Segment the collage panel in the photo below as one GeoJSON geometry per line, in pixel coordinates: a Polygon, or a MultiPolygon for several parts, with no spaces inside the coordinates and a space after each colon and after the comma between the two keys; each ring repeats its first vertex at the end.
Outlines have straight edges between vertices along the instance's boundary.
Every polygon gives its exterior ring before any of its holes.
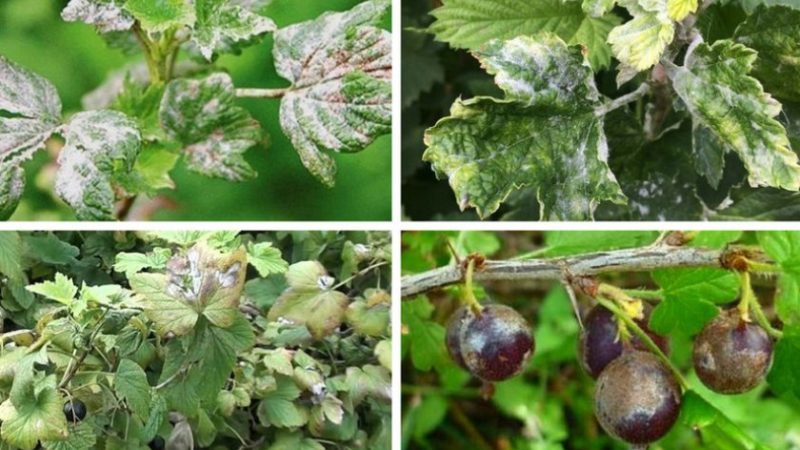
{"type": "Polygon", "coordinates": [[[402,336],[402,424],[401,449],[527,450],[544,449],[797,449],[800,444],[800,367],[797,360],[800,343],[799,275],[794,267],[800,255],[800,232],[794,231],[404,231],[402,237],[401,322],[402,336]]]}
{"type": "Polygon", "coordinates": [[[792,221],[800,219],[800,32],[800,1],[735,0],[727,1],[667,0],[403,0],[402,17],[402,196],[404,218],[411,221],[474,220],[535,221],[539,220],[576,221],[792,221]]]}
{"type": "Polygon", "coordinates": [[[254,449],[259,450],[391,449],[391,238],[388,232],[352,231],[226,231],[116,231],[0,232],[0,449],[7,450],[124,450],[254,449]]]}
{"type": "Polygon", "coordinates": [[[268,0],[3,0],[0,4],[0,218],[19,221],[106,220],[145,221],[391,221],[392,28],[390,0],[332,0],[320,1],[268,0]]]}

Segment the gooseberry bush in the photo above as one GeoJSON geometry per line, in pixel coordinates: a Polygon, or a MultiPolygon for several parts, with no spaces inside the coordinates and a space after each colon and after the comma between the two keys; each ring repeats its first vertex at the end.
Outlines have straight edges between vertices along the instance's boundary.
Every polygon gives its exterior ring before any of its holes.
{"type": "Polygon", "coordinates": [[[390,239],[387,233],[378,232],[0,232],[0,449],[234,449],[390,449],[391,439],[390,239]]]}
{"type": "Polygon", "coordinates": [[[441,217],[541,220],[787,220],[800,218],[800,166],[797,154],[800,144],[800,3],[791,0],[461,0],[412,0],[404,18],[404,60],[410,63],[403,88],[406,213],[413,219],[429,220],[441,217]],[[421,191],[437,200],[436,205],[415,204],[421,191]],[[448,184],[457,201],[443,191],[448,184]]]}
{"type": "Polygon", "coordinates": [[[800,299],[797,288],[800,233],[779,231],[625,232],[407,232],[403,234],[402,335],[403,448],[526,449],[688,448],[697,449],[796,449],[800,444],[800,299]]]}
{"type": "Polygon", "coordinates": [[[0,55],[0,217],[7,218],[15,211],[25,186],[24,164],[53,137],[60,137],[54,188],[56,194],[74,210],[78,220],[127,219],[137,195],[153,196],[160,190],[176,188],[169,174],[180,158],[191,171],[236,182],[254,178],[256,173],[243,157],[248,149],[265,140],[260,125],[238,102],[236,98],[256,98],[280,102],[280,124],[309,173],[330,188],[336,181],[336,162],[327,152],[357,153],[391,129],[391,33],[377,26],[388,10],[389,0],[366,0],[348,11],[323,13],[318,18],[280,28],[269,18],[257,14],[265,2],[233,0],[71,0],[61,12],[62,19],[94,26],[108,44],[126,53],[143,54],[144,61],[112,74],[105,83],[84,97],[85,110],[65,117],[57,90],[49,81],[0,55]],[[235,86],[232,79],[215,61],[222,54],[238,53],[245,47],[259,42],[270,33],[273,38],[272,56],[277,73],[291,84],[278,89],[235,86]]]}

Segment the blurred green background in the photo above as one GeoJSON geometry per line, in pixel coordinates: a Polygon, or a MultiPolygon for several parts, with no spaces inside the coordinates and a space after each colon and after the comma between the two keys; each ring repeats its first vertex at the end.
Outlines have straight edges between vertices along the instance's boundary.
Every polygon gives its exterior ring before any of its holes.
{"type": "MultiPolygon", "coordinates": [[[[278,113],[280,100],[247,99],[240,101],[261,124],[266,136],[264,142],[246,152],[245,158],[260,173],[256,179],[238,184],[206,177],[187,171],[181,161],[172,173],[177,187],[175,191],[162,191],[162,195],[175,203],[170,209],[162,208],[153,216],[153,220],[275,220],[389,220],[391,216],[391,136],[383,136],[359,154],[333,154],[339,167],[335,189],[327,189],[306,171],[290,142],[280,129],[278,113]]],[[[68,0],[1,0],[0,5],[0,54],[49,79],[56,87],[63,101],[65,114],[69,115],[81,110],[81,97],[101,84],[110,72],[138,59],[141,55],[127,57],[117,50],[108,48],[102,38],[88,25],[64,22],[58,15],[68,0]]],[[[53,157],[42,150],[26,166],[28,184],[23,200],[12,220],[75,220],[71,210],[53,195],[51,171],[41,171],[53,157]]],[[[271,53],[273,36],[268,35],[260,44],[247,49],[240,55],[225,55],[215,63],[230,72],[237,87],[277,88],[287,86],[288,82],[276,74],[271,53]]],[[[358,4],[359,0],[316,0],[310,1],[274,0],[261,11],[280,27],[315,18],[326,11],[344,11],[358,4]]],[[[390,15],[386,14],[382,27],[391,30],[390,15]]]]}

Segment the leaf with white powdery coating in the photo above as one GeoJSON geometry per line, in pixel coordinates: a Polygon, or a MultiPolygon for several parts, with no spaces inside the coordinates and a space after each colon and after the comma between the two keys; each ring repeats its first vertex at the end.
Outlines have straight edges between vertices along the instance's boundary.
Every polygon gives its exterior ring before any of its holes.
{"type": "Polygon", "coordinates": [[[748,181],[751,186],[767,186],[796,191],[800,188],[800,168],[796,155],[791,149],[785,129],[775,118],[781,111],[781,105],[765,92],[757,80],[747,75],[756,59],[756,51],[728,40],[716,41],[712,46],[702,43],[689,55],[685,66],[681,67],[670,64],[665,67],[675,90],[688,107],[694,121],[696,134],[699,127],[705,128],[727,150],[734,150],[744,163],[749,173],[748,181]]]}
{"type": "MultiPolygon", "coordinates": [[[[620,22],[620,18],[612,14],[605,14],[610,8],[606,9],[603,5],[596,7],[585,3],[583,11],[580,2],[556,0],[444,0],[442,5],[431,13],[437,20],[428,28],[438,39],[458,48],[476,49],[495,39],[506,40],[522,36],[531,36],[544,32],[554,33],[570,44],[580,44],[587,49],[589,60],[594,68],[599,68],[609,65],[612,51],[606,41],[609,31],[620,22]],[[587,12],[596,13],[601,17],[588,15],[587,12]]],[[[606,4],[609,0],[600,0],[606,4]]]]}
{"type": "Polygon", "coordinates": [[[611,45],[615,56],[625,65],[639,71],[645,70],[657,63],[669,43],[673,40],[675,28],[667,13],[665,4],[661,3],[647,4],[648,8],[643,8],[633,0],[629,0],[622,3],[635,18],[613,29],[609,34],[608,41],[611,45]]]}
{"type": "Polygon", "coordinates": [[[22,162],[29,160],[36,151],[44,147],[44,143],[59,126],[61,111],[61,101],[53,85],[46,79],[0,56],[0,110],[10,113],[12,117],[0,117],[0,175],[0,218],[7,218],[15,210],[24,189],[24,173],[20,166],[22,162]]]}
{"type": "Polygon", "coordinates": [[[199,48],[202,54],[207,60],[211,60],[214,54],[228,50],[237,43],[249,41],[262,34],[276,30],[276,24],[271,20],[249,11],[243,7],[231,4],[226,0],[195,0],[195,9],[197,18],[192,35],[192,40],[199,48]]]}
{"type": "Polygon", "coordinates": [[[141,147],[141,135],[134,121],[123,114],[115,111],[102,110],[77,113],[64,128],[65,144],[58,156],[59,168],[56,175],[55,188],[59,196],[75,210],[79,220],[113,220],[115,200],[114,182],[127,175],[132,171],[141,147]]]}
{"type": "Polygon", "coordinates": [[[326,149],[341,152],[359,152],[379,136],[391,132],[391,34],[373,26],[383,15],[391,3],[386,0],[372,0],[360,4],[350,11],[339,13],[327,13],[314,20],[286,27],[276,32],[273,52],[277,72],[293,84],[281,100],[280,118],[282,129],[289,136],[305,167],[325,185],[334,186],[336,167],[334,159],[322,152],[326,149]]]}
{"type": "Polygon", "coordinates": [[[603,120],[594,113],[599,103],[591,73],[579,51],[569,49],[563,41],[550,35],[536,38],[521,37],[504,43],[492,42],[477,54],[484,66],[495,74],[496,82],[507,92],[504,100],[484,97],[455,101],[450,116],[441,120],[426,132],[425,142],[428,147],[422,159],[431,162],[437,174],[448,177],[461,208],[476,207],[479,215],[485,217],[494,212],[513,190],[528,186],[536,188],[543,219],[589,219],[598,203],[605,200],[624,204],[625,198],[607,164],[608,147],[603,129],[603,120]]]}
{"type": "Polygon", "coordinates": [[[261,138],[260,125],[245,109],[235,104],[235,90],[230,76],[223,73],[214,73],[202,79],[180,79],[170,82],[162,99],[159,114],[161,123],[171,137],[183,143],[185,147],[183,151],[190,169],[204,175],[223,178],[233,181],[242,181],[253,177],[257,174],[244,159],[243,154],[247,149],[256,145],[261,138]]]}
{"type": "Polygon", "coordinates": [[[68,22],[81,22],[95,26],[99,33],[104,33],[118,31],[127,31],[134,25],[134,19],[130,14],[123,9],[124,0],[71,0],[67,6],[61,11],[61,15],[62,19],[68,22]]]}
{"type": "Polygon", "coordinates": [[[800,10],[795,10],[785,7],[773,7],[769,8],[761,7],[735,30],[735,40],[757,51],[758,55],[753,68],[753,75],[764,83],[766,89],[775,96],[795,101],[800,101],[800,34],[800,10]]]}

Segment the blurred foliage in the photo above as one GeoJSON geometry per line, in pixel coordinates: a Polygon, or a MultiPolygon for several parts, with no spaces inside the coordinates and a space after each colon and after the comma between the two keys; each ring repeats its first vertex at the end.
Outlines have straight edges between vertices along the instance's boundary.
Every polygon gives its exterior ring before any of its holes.
{"type": "MultiPolygon", "coordinates": [[[[536,340],[536,351],[524,374],[495,385],[492,400],[483,400],[481,382],[456,365],[449,357],[443,341],[448,318],[460,305],[462,286],[451,286],[402,301],[402,389],[403,399],[402,449],[528,450],[589,449],[622,449],[631,448],[607,436],[595,419],[593,409],[594,381],[582,369],[577,359],[579,327],[565,289],[558,283],[543,281],[497,282],[477,286],[478,298],[510,305],[530,321],[536,340]]],[[[672,363],[687,375],[690,391],[685,392],[681,416],[667,437],[651,445],[650,449],[746,449],[757,448],[795,450],[800,448],[800,397],[795,386],[800,377],[799,352],[795,337],[800,325],[779,309],[778,303],[797,312],[797,292],[778,292],[775,277],[755,277],[753,286],[768,316],[776,325],[782,317],[784,336],[776,347],[784,347],[785,356],[776,349],[775,361],[767,381],[747,394],[727,396],[712,392],[701,384],[692,369],[692,334],[679,327],[669,332],[672,363]]],[[[402,239],[402,274],[409,275],[453,263],[451,247],[461,256],[476,251],[494,260],[558,256],[646,246],[657,240],[658,233],[649,231],[445,232],[404,232],[402,239]]],[[[783,261],[800,239],[799,232],[699,232],[689,245],[720,249],[729,243],[761,245],[773,259],[783,261]]],[[[664,289],[665,298],[658,307],[678,301],[670,296],[664,279],[678,280],[682,269],[670,269],[653,273],[612,273],[601,276],[601,281],[627,289],[664,289]]],[[[681,292],[684,299],[697,304],[714,299],[706,294],[718,291],[702,279],[681,292]]],[[[696,316],[690,307],[676,312],[681,322],[704,325],[710,318],[696,316]]],[[[778,282],[791,283],[799,278],[787,265],[778,282]]],[[[577,297],[583,315],[593,304],[591,298],[577,297]]],[[[736,301],[735,295],[718,304],[736,301]]]]}
{"type": "MultiPolygon", "coordinates": [[[[325,188],[305,170],[291,144],[280,128],[278,117],[279,102],[275,100],[243,99],[239,101],[261,123],[267,137],[264,142],[246,153],[245,158],[260,173],[256,179],[238,184],[190,173],[182,163],[171,173],[178,189],[166,193],[165,206],[152,217],[156,220],[387,220],[391,214],[391,136],[383,136],[358,156],[333,154],[339,168],[338,181],[334,189],[325,188]]],[[[82,96],[99,86],[110,72],[142,57],[139,52],[129,56],[107,46],[102,38],[88,25],[64,22],[58,15],[68,1],[3,0],[0,4],[0,54],[50,80],[56,87],[63,101],[66,114],[80,111],[82,96]]],[[[52,188],[54,170],[43,170],[54,158],[41,151],[28,166],[28,188],[13,220],[75,220],[71,210],[54,196],[52,188]]],[[[228,70],[238,87],[280,88],[289,84],[275,73],[272,55],[272,36],[268,34],[260,44],[247,49],[240,55],[220,57],[216,64],[228,70]]],[[[336,0],[316,1],[272,0],[260,11],[282,27],[315,18],[327,11],[344,11],[358,4],[360,0],[336,0]]],[[[388,13],[381,24],[384,29],[392,28],[388,13]]]]}

